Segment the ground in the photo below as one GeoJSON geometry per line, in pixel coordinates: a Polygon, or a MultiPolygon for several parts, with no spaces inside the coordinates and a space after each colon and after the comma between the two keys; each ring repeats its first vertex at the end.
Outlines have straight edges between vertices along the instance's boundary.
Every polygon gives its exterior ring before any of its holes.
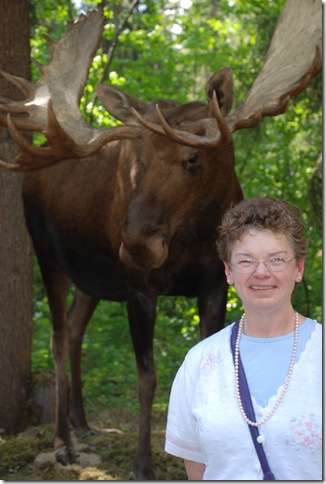
{"type": "MultiPolygon", "coordinates": [[[[77,463],[71,466],[65,467],[55,462],[52,447],[53,424],[32,426],[16,436],[10,436],[0,433],[0,479],[7,481],[25,481],[49,480],[53,481],[76,480],[129,480],[138,436],[138,416],[132,412],[117,410],[108,410],[101,413],[98,418],[90,422],[94,435],[78,441],[72,434],[77,455],[77,463]]],[[[187,480],[182,460],[166,454],[163,449],[166,418],[165,412],[156,411],[153,416],[152,444],[154,465],[157,480],[187,480]]]]}

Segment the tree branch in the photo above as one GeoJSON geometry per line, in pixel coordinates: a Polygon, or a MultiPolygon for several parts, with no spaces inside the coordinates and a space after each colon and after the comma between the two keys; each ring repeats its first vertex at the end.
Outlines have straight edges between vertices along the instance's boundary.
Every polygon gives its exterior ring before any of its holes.
{"type": "MultiPolygon", "coordinates": [[[[108,57],[108,60],[98,83],[102,83],[107,76],[110,67],[113,59],[113,57],[119,41],[119,37],[121,33],[124,29],[133,11],[137,6],[140,0],[133,0],[131,4],[128,12],[122,23],[118,28],[116,32],[111,41],[111,43],[107,53],[108,57]]],[[[93,108],[98,97],[95,91],[91,103],[93,108]]]]}

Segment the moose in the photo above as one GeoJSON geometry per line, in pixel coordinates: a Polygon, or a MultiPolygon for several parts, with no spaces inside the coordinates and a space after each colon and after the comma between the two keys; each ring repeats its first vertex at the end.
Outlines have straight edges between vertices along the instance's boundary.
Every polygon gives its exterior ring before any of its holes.
{"type": "Polygon", "coordinates": [[[79,103],[92,59],[98,46],[104,22],[102,13],[94,10],[69,26],[59,42],[50,44],[52,56],[49,65],[39,66],[41,77],[35,84],[3,71],[2,75],[22,91],[26,99],[20,102],[0,96],[0,125],[8,128],[20,151],[14,163],[2,160],[0,166],[8,170],[24,172],[22,190],[26,223],[31,236],[47,293],[52,319],[52,343],[56,380],[56,404],[54,445],[57,461],[65,465],[72,463],[75,457],[70,438],[69,419],[79,438],[90,431],[82,405],[81,360],[81,344],[89,321],[100,300],[126,301],[131,335],[137,364],[140,410],[139,437],[133,468],[134,479],[155,480],[151,451],[151,410],[156,382],[153,355],[153,339],[158,295],[183,295],[197,298],[200,321],[200,334],[203,339],[224,326],[227,289],[222,262],[218,259],[215,244],[221,219],[227,208],[244,198],[236,174],[232,134],[240,129],[255,127],[263,116],[276,116],[286,111],[289,100],[301,92],[321,69],[321,2],[288,0],[277,24],[264,66],[243,103],[230,115],[233,99],[233,78],[230,68],[224,68],[212,75],[205,85],[207,102],[195,101],[183,104],[163,99],[145,103],[112,86],[102,84],[97,86],[97,93],[106,110],[124,124],[98,130],[87,125],[80,112],[79,103]],[[22,134],[24,130],[44,132],[48,143],[39,147],[28,142],[22,134]],[[68,405],[65,367],[69,351],[71,366],[70,401],[68,405]],[[76,290],[73,302],[68,312],[66,302],[69,280],[74,283],[76,290]]]}

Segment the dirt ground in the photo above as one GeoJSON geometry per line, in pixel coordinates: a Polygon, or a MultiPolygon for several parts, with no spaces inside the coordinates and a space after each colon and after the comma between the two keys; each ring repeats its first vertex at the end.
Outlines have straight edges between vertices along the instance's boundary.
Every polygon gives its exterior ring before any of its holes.
{"type": "MultiPolygon", "coordinates": [[[[15,436],[10,436],[0,433],[0,479],[6,481],[24,481],[51,480],[56,481],[79,480],[129,480],[138,437],[138,415],[116,410],[110,410],[102,413],[97,419],[89,422],[95,434],[79,441],[72,435],[77,456],[76,464],[65,467],[56,463],[52,449],[53,425],[49,424],[30,427],[23,432],[15,436]]],[[[157,412],[152,418],[152,447],[154,464],[157,480],[187,480],[182,460],[169,455],[164,452],[165,414],[157,412]]]]}

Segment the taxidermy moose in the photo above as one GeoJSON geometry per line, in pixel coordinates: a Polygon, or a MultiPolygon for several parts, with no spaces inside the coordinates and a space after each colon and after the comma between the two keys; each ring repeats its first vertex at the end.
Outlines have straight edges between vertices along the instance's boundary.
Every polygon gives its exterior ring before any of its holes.
{"type": "Polygon", "coordinates": [[[2,161],[1,166],[10,170],[23,171],[23,197],[26,220],[41,270],[51,310],[53,330],[52,343],[56,377],[55,451],[58,462],[69,465],[74,459],[67,419],[72,423],[78,437],[90,432],[83,409],[81,389],[81,346],[84,333],[92,314],[100,300],[127,301],[130,329],[137,362],[140,406],[139,442],[135,457],[133,472],[135,480],[155,479],[151,455],[150,440],[151,409],[155,388],[155,371],[153,359],[153,338],[157,295],[181,295],[197,297],[200,319],[201,337],[206,337],[221,328],[224,322],[227,287],[222,263],[218,259],[215,247],[218,226],[225,210],[243,197],[235,172],[232,132],[257,125],[262,116],[274,116],[285,112],[290,99],[298,94],[321,69],[321,2],[289,0],[277,24],[265,64],[244,103],[231,114],[233,87],[231,70],[226,68],[215,73],[206,84],[207,103],[197,101],[182,105],[175,102],[159,100],[147,104],[113,87],[98,84],[97,93],[105,108],[123,125],[105,129],[92,129],[83,119],[79,110],[79,103],[90,66],[102,33],[103,15],[94,11],[70,26],[58,44],[50,44],[53,60],[46,66],[38,66],[42,76],[36,84],[2,71],[2,76],[20,88],[26,97],[25,102],[0,98],[0,124],[8,129],[21,150],[14,164],[2,161]],[[42,131],[49,142],[43,147],[34,147],[20,134],[20,130],[42,131]],[[71,361],[70,407],[68,411],[65,369],[68,347],[71,361]],[[69,279],[77,286],[75,297],[67,317],[66,301],[69,279]]]}

